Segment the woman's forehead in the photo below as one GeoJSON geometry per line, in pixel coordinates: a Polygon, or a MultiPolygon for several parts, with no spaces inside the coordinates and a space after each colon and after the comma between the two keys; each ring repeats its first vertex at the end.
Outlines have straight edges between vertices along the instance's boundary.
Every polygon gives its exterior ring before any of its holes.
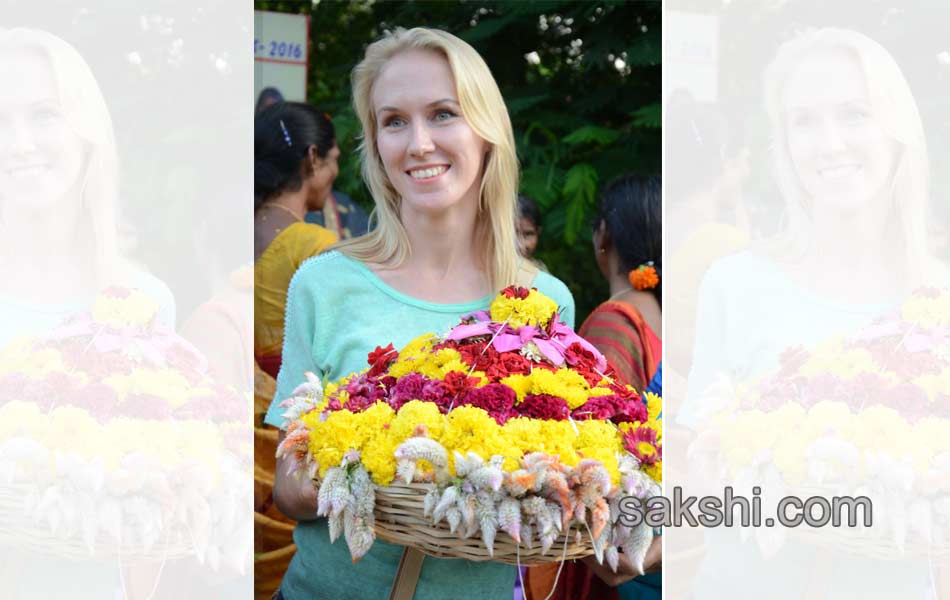
{"type": "Polygon", "coordinates": [[[434,51],[421,49],[413,49],[398,53],[383,66],[373,88],[373,102],[377,113],[387,109],[403,109],[418,106],[424,106],[445,100],[458,102],[454,79],[449,63],[443,55],[434,51]]]}

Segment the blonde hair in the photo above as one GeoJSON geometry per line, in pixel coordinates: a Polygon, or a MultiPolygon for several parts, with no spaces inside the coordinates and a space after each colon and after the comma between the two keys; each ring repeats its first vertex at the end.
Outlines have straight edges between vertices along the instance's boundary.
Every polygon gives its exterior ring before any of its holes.
{"type": "Polygon", "coordinates": [[[47,32],[23,28],[0,30],[0,51],[22,50],[38,52],[48,60],[65,120],[82,141],[85,150],[80,199],[81,214],[80,218],[81,240],[90,254],[97,285],[104,285],[118,276],[120,265],[117,248],[116,203],[118,170],[116,148],[111,118],[105,101],[94,75],[80,54],[70,44],[47,32]]]}
{"type": "Polygon", "coordinates": [[[928,163],[925,136],[917,106],[909,86],[896,62],[882,46],[862,34],[847,30],[828,28],[805,32],[782,45],[765,72],[765,92],[766,106],[773,132],[772,163],[778,186],[786,202],[787,228],[784,236],[785,248],[801,252],[809,241],[810,202],[800,183],[788,151],[786,126],[781,102],[784,83],[805,58],[821,52],[842,51],[853,57],[865,76],[872,113],[885,132],[897,143],[898,151],[891,182],[892,208],[897,214],[901,236],[899,243],[904,254],[907,282],[912,286],[921,284],[930,259],[926,242],[926,221],[928,206],[928,163]]]}
{"type": "Polygon", "coordinates": [[[363,60],[354,68],[352,75],[353,105],[362,125],[362,141],[360,145],[363,178],[376,204],[373,216],[377,227],[365,235],[337,244],[334,248],[353,258],[366,262],[402,264],[411,252],[410,243],[400,216],[400,197],[386,175],[377,145],[377,126],[372,101],[374,85],[385,64],[399,53],[412,49],[422,49],[439,53],[446,58],[453,73],[462,114],[469,126],[490,145],[481,181],[476,222],[476,237],[487,257],[484,265],[493,288],[500,289],[516,281],[519,259],[515,235],[515,221],[518,181],[518,166],[511,122],[503,99],[487,65],[478,53],[467,43],[444,31],[424,28],[405,30],[400,28],[370,45],[363,60]]]}

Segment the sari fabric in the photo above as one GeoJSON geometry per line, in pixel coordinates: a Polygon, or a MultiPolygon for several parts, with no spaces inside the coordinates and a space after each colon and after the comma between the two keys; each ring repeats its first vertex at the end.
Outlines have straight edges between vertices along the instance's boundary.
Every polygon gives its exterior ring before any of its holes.
{"type": "Polygon", "coordinates": [[[338,240],[337,236],[326,228],[309,223],[297,222],[281,231],[257,260],[254,267],[254,352],[256,361],[263,371],[276,378],[280,367],[284,333],[284,322],[287,293],[290,281],[299,266],[307,259],[318,254],[338,240]]]}

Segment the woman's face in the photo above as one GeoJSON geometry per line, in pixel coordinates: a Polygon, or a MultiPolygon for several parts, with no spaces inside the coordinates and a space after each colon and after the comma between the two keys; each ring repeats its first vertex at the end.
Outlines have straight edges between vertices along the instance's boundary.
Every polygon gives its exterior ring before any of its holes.
{"type": "Polygon", "coordinates": [[[844,51],[830,51],[817,54],[804,60],[792,73],[786,83],[782,100],[789,153],[801,185],[812,199],[814,207],[820,210],[855,211],[887,198],[886,190],[890,182],[896,157],[896,143],[884,130],[875,117],[870,102],[864,73],[854,58],[844,51]]]}
{"type": "Polygon", "coordinates": [[[516,222],[517,237],[520,253],[524,256],[529,258],[533,256],[537,246],[539,235],[539,229],[531,219],[524,217],[519,217],[516,222]]]}
{"type": "Polygon", "coordinates": [[[83,142],[66,121],[48,61],[38,52],[21,51],[0,55],[0,80],[9,83],[0,87],[0,198],[5,204],[29,211],[63,209],[61,202],[69,193],[79,193],[83,158],[83,142]]]}
{"type": "Polygon", "coordinates": [[[332,191],[333,184],[339,173],[338,159],[341,152],[335,143],[325,157],[321,158],[315,155],[315,149],[313,153],[312,172],[308,182],[310,192],[307,199],[308,203],[307,210],[322,210],[326,203],[332,191]]]}
{"type": "Polygon", "coordinates": [[[473,131],[462,115],[453,76],[447,60],[439,53],[423,50],[409,50],[396,55],[383,68],[374,86],[372,102],[377,126],[377,145],[388,178],[402,199],[402,212],[440,213],[462,205],[477,207],[484,157],[489,145],[473,131]]]}

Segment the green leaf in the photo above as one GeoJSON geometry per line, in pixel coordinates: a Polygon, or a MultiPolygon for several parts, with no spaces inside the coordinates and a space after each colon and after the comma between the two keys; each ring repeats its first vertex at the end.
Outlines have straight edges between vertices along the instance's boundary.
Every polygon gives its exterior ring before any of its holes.
{"type": "Polygon", "coordinates": [[[570,145],[577,145],[591,143],[602,145],[608,145],[614,142],[620,135],[616,130],[596,126],[588,125],[580,128],[574,131],[562,139],[563,142],[570,145]]]}
{"type": "Polygon", "coordinates": [[[642,107],[629,114],[633,117],[633,123],[635,127],[654,128],[662,128],[662,109],[660,103],[654,103],[642,107]]]}
{"type": "Polygon", "coordinates": [[[567,201],[567,215],[565,229],[565,241],[569,244],[573,244],[585,222],[588,209],[593,207],[598,180],[598,175],[593,166],[587,163],[578,163],[571,168],[565,176],[564,195],[567,201]]]}
{"type": "Polygon", "coordinates": [[[487,18],[481,21],[473,28],[463,32],[459,35],[462,39],[471,44],[493,36],[511,23],[516,15],[510,14],[500,18],[487,18]]]}
{"type": "Polygon", "coordinates": [[[549,94],[542,94],[526,97],[514,98],[507,101],[507,105],[510,115],[516,115],[549,98],[549,94]]]}

